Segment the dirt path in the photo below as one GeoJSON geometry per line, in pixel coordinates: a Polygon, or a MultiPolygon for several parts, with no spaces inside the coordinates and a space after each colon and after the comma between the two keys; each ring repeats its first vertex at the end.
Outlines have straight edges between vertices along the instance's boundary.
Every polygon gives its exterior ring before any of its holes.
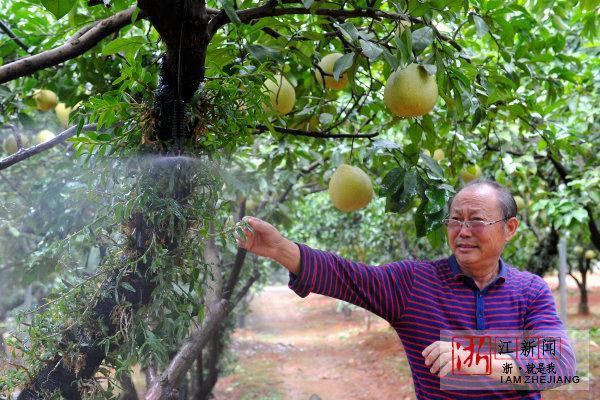
{"type": "Polygon", "coordinates": [[[286,287],[268,287],[253,301],[245,329],[238,330],[234,336],[233,351],[239,359],[232,375],[220,379],[214,392],[216,400],[251,399],[309,399],[311,395],[316,394],[323,399],[343,399],[370,400],[375,398],[400,399],[414,399],[412,380],[401,344],[395,333],[385,321],[373,316],[370,330],[366,331],[362,310],[354,311],[349,320],[335,312],[336,300],[313,294],[302,300],[286,287]]]}

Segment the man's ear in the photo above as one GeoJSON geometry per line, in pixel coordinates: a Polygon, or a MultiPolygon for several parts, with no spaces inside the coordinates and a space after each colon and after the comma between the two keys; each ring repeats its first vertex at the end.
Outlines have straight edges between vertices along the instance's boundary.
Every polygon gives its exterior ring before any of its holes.
{"type": "Polygon", "coordinates": [[[518,219],[516,217],[512,217],[506,222],[505,227],[505,241],[509,241],[513,238],[516,233],[519,223],[518,219]]]}

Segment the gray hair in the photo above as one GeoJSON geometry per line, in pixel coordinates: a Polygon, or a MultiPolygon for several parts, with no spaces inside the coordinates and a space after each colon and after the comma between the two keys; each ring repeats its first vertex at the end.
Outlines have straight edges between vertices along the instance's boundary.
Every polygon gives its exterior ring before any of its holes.
{"type": "Polygon", "coordinates": [[[517,205],[511,193],[507,188],[495,181],[482,178],[478,178],[468,183],[464,186],[449,199],[447,206],[449,213],[454,198],[463,190],[469,187],[478,186],[486,186],[490,187],[496,191],[496,197],[502,212],[503,218],[507,220],[517,215],[517,205]]]}

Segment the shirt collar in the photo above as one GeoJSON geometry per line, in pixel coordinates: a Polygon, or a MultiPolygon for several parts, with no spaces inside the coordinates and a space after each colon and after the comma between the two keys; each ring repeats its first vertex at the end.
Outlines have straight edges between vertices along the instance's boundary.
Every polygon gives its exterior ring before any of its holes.
{"type": "MultiPolygon", "coordinates": [[[[449,258],[449,264],[451,269],[452,275],[454,279],[462,281],[463,279],[468,278],[465,274],[463,274],[454,255],[449,258]]],[[[499,274],[496,280],[502,283],[506,281],[507,266],[501,257],[499,260],[499,274]]]]}

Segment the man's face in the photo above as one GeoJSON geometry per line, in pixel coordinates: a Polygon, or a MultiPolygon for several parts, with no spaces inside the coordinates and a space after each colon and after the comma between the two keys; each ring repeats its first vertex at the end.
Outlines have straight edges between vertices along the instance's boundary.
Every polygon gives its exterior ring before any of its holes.
{"type": "MultiPolygon", "coordinates": [[[[463,227],[459,229],[448,229],[448,240],[452,251],[460,265],[473,270],[484,269],[497,264],[506,242],[514,236],[518,223],[515,217],[506,222],[502,221],[494,224],[475,229],[463,227]]],[[[496,197],[496,191],[491,187],[484,185],[469,187],[459,192],[452,202],[449,218],[462,221],[469,220],[479,220],[489,222],[497,221],[503,218],[502,212],[496,197]]]]}

